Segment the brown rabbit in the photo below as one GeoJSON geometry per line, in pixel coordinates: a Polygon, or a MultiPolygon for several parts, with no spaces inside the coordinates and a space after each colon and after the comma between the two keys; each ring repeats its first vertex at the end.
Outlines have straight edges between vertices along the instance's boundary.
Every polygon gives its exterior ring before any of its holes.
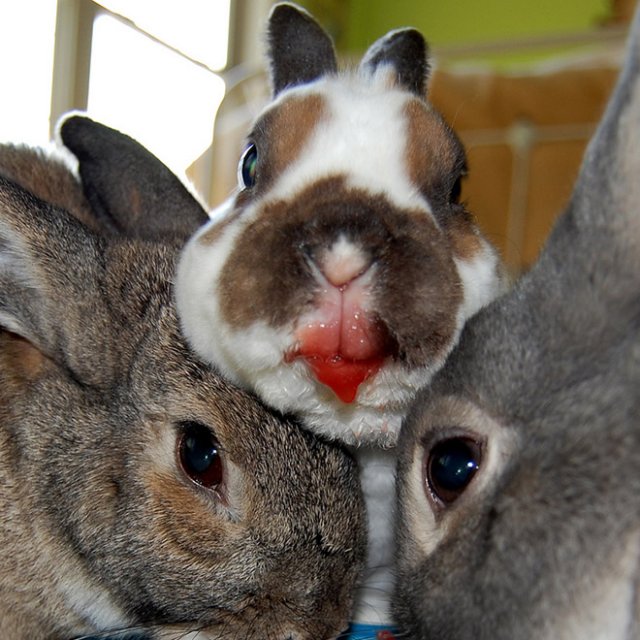
{"type": "Polygon", "coordinates": [[[262,405],[256,398],[232,386],[190,352],[180,333],[172,299],[172,278],[179,246],[206,217],[200,205],[163,165],[130,138],[77,115],[63,122],[59,135],[77,157],[87,202],[78,183],[64,165],[28,150],[9,148],[0,150],[0,571],[0,639],[62,639],[113,631],[113,638],[266,638],[298,640],[335,637],[346,624],[364,550],[363,508],[355,463],[345,450],[322,441],[262,405]]]}

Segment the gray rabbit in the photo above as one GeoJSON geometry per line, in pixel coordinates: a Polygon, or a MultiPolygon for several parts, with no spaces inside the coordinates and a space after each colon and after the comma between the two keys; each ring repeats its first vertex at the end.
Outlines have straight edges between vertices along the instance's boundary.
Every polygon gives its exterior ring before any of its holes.
{"type": "Polygon", "coordinates": [[[190,351],[180,333],[172,299],[172,280],[179,247],[207,217],[198,202],[161,163],[130,138],[77,115],[63,122],[60,137],[77,158],[83,188],[64,162],[36,150],[0,147],[0,639],[7,640],[63,639],[112,631],[114,638],[237,638],[310,639],[335,637],[347,623],[354,586],[364,554],[365,531],[357,468],[350,454],[322,441],[266,408],[253,397],[228,383],[190,351]]]}
{"type": "Polygon", "coordinates": [[[624,69],[602,121],[587,150],[571,201],[556,225],[538,261],[509,294],[483,310],[465,326],[459,344],[431,387],[420,394],[400,435],[399,450],[398,584],[394,610],[405,634],[413,639],[474,640],[637,640],[640,636],[640,16],[636,16],[624,69]]]}

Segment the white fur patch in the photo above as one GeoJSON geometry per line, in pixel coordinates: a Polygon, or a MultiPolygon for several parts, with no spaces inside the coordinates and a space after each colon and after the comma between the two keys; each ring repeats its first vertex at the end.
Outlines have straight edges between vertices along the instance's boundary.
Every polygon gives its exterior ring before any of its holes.
{"type": "Polygon", "coordinates": [[[235,239],[243,229],[242,223],[231,224],[224,228],[214,247],[200,241],[212,228],[223,222],[229,211],[228,205],[224,204],[218,214],[213,213],[211,222],[207,223],[188,243],[183,251],[176,270],[175,292],[176,302],[183,332],[197,353],[203,358],[218,367],[233,380],[238,379],[233,368],[229,365],[225,347],[232,344],[231,329],[223,322],[219,308],[217,292],[219,275],[233,248],[235,239]]]}
{"type": "Polygon", "coordinates": [[[461,309],[463,323],[477,313],[481,308],[506,291],[506,279],[500,273],[501,267],[499,259],[493,247],[482,239],[482,250],[469,261],[453,256],[463,287],[464,295],[463,304],[461,309]]]}
{"type": "Polygon", "coordinates": [[[429,206],[407,174],[405,160],[406,138],[406,117],[404,111],[409,95],[402,90],[390,90],[382,76],[378,81],[355,74],[351,76],[328,77],[309,85],[295,88],[283,94],[280,100],[286,100],[289,96],[321,94],[328,105],[329,115],[316,128],[305,146],[305,153],[277,180],[268,197],[277,199],[293,197],[304,186],[323,178],[339,174],[346,175],[351,186],[364,189],[374,194],[383,193],[393,203],[400,207],[422,209],[429,216],[429,206]]]}
{"type": "Polygon", "coordinates": [[[340,286],[349,282],[361,274],[368,268],[370,261],[359,246],[348,240],[344,236],[340,236],[336,242],[321,257],[321,261],[322,272],[329,282],[335,286],[340,286]]]}
{"type": "Polygon", "coordinates": [[[396,511],[395,475],[396,471],[396,452],[379,449],[363,448],[356,451],[367,514],[368,530],[368,543],[366,564],[356,596],[357,607],[353,615],[354,622],[376,625],[389,624],[391,618],[389,603],[394,587],[394,538],[396,511]]]}
{"type": "Polygon", "coordinates": [[[96,629],[109,629],[126,628],[131,622],[120,608],[116,606],[106,590],[97,587],[77,573],[72,579],[70,576],[60,577],[57,582],[58,589],[63,594],[69,605],[79,617],[96,629]]]}

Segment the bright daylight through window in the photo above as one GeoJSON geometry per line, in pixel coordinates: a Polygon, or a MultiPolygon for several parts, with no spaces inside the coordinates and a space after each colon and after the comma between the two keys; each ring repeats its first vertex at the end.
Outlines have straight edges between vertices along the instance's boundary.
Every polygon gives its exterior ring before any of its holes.
{"type": "MultiPolygon", "coordinates": [[[[226,65],[229,22],[229,0],[183,0],[179,2],[164,0],[105,0],[100,2],[93,26],[88,84],[88,111],[91,116],[138,139],[177,173],[183,173],[211,144],[215,114],[224,94],[224,82],[218,74],[226,65]]],[[[5,67],[14,99],[0,104],[0,140],[46,145],[49,138],[52,77],[57,4],[51,0],[26,0],[24,3],[0,3],[0,56],[13,62],[5,67]]]]}

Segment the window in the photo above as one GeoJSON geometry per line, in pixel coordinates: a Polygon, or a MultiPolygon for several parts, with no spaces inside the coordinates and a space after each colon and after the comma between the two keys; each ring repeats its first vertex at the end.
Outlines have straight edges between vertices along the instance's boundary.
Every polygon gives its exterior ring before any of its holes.
{"type": "Polygon", "coordinates": [[[2,66],[2,99],[0,103],[0,141],[26,142],[32,144],[45,144],[49,138],[49,114],[51,99],[54,43],[56,12],[56,3],[50,0],[46,3],[28,0],[20,2],[0,2],[0,58],[2,66]]]}
{"type": "Polygon", "coordinates": [[[72,109],[86,110],[93,118],[127,133],[140,141],[177,173],[182,175],[211,145],[216,111],[224,95],[225,85],[220,73],[227,67],[231,0],[58,0],[24,0],[0,4],[0,55],[3,61],[3,99],[0,105],[0,140],[46,145],[59,114],[72,109]]]}

